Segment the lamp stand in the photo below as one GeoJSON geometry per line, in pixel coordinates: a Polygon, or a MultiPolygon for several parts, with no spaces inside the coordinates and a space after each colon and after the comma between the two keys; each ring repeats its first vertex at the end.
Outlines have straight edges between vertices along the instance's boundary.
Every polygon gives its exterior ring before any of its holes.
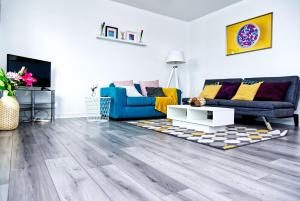
{"type": "Polygon", "coordinates": [[[171,72],[168,82],[167,86],[169,89],[170,85],[170,84],[174,74],[175,74],[175,80],[177,90],[179,87],[179,83],[178,74],[177,70],[178,66],[173,66],[171,72]]]}

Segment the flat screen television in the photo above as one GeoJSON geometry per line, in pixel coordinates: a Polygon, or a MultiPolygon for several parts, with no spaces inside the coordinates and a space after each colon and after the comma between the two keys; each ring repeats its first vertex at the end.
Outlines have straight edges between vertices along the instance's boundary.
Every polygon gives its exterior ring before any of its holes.
{"type": "Polygon", "coordinates": [[[7,57],[7,71],[16,72],[17,72],[24,66],[27,70],[29,72],[33,74],[33,75],[37,80],[37,82],[33,83],[33,87],[40,87],[42,88],[51,87],[51,62],[28,58],[15,55],[8,54],[7,57]]]}

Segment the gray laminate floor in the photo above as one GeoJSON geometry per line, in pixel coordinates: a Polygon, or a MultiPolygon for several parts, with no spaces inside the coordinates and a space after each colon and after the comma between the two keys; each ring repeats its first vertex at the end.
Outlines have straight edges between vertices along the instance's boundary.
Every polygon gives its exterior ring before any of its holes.
{"type": "Polygon", "coordinates": [[[83,119],[59,119],[55,124],[41,125],[21,124],[19,129],[11,132],[0,132],[0,201],[108,201],[161,201],[227,201],[232,200],[236,201],[257,200],[274,201],[278,200],[287,201],[300,200],[300,139],[299,131],[290,128],[288,136],[280,139],[272,140],[226,151],[219,150],[199,144],[163,134],[128,125],[120,122],[112,122],[103,124],[88,123],[83,119]]]}

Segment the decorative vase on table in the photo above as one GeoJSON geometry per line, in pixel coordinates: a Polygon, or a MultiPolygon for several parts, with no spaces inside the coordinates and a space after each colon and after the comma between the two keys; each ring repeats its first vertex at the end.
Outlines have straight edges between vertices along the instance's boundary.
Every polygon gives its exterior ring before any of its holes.
{"type": "Polygon", "coordinates": [[[17,128],[19,124],[19,113],[20,107],[18,102],[15,96],[8,96],[8,91],[4,91],[3,96],[0,100],[0,130],[13,130],[17,128]]]}
{"type": "Polygon", "coordinates": [[[17,128],[19,123],[19,113],[20,107],[15,95],[15,91],[18,86],[24,86],[31,87],[33,83],[37,81],[35,78],[33,78],[31,73],[28,73],[24,66],[22,67],[20,71],[18,73],[14,72],[9,72],[5,73],[5,72],[1,67],[0,70],[0,90],[3,91],[3,96],[0,100],[0,130],[13,130],[17,128]]]}

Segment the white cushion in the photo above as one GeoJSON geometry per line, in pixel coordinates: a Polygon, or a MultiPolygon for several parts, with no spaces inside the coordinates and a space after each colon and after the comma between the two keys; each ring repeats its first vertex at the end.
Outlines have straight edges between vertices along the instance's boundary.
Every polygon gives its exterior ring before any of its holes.
{"type": "Polygon", "coordinates": [[[135,87],[136,86],[121,86],[119,87],[124,88],[126,89],[126,93],[127,97],[142,97],[142,96],[137,90],[135,87]]]}

